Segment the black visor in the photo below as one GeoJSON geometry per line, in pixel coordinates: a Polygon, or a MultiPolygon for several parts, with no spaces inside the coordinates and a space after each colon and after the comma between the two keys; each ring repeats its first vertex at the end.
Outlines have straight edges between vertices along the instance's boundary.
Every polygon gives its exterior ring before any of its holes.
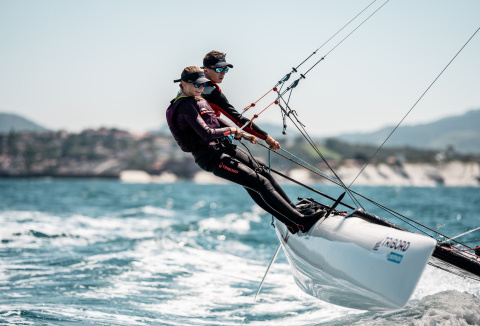
{"type": "Polygon", "coordinates": [[[194,72],[187,74],[179,79],[173,81],[175,82],[179,82],[182,80],[186,82],[195,83],[199,83],[199,84],[207,82],[209,82],[209,79],[206,78],[204,72],[202,71],[198,71],[200,72],[194,72]]]}
{"type": "Polygon", "coordinates": [[[227,66],[231,68],[233,68],[233,65],[229,63],[226,62],[225,57],[222,57],[218,58],[212,57],[212,58],[205,60],[204,58],[203,62],[203,66],[209,68],[215,67],[215,68],[219,67],[223,67],[227,66]]]}

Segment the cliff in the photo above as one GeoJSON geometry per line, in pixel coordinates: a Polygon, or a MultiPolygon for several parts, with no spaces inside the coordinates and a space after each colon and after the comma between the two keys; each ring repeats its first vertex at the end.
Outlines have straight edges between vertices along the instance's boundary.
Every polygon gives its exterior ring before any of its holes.
{"type": "MultiPolygon", "coordinates": [[[[478,186],[480,183],[480,167],[478,163],[470,162],[464,163],[457,161],[453,161],[444,164],[408,163],[401,166],[382,164],[368,166],[356,180],[354,185],[370,185],[374,186],[379,185],[412,186],[435,186],[439,185],[448,186],[478,186]]],[[[350,184],[361,170],[357,167],[342,166],[336,171],[345,184],[350,184]]]]}
{"type": "MultiPolygon", "coordinates": [[[[480,186],[480,163],[453,161],[442,164],[412,163],[407,163],[402,166],[385,164],[386,163],[368,166],[358,177],[354,183],[357,186],[434,186],[480,186]]],[[[178,181],[180,178],[174,174],[167,172],[157,175],[150,175],[142,171],[128,170],[120,173],[120,179],[125,182],[136,183],[147,183],[151,182],[168,183],[178,181]]],[[[319,184],[317,183],[330,184],[326,179],[311,178],[311,173],[303,169],[294,169],[284,173],[290,177],[306,184],[319,184]]],[[[346,185],[350,184],[361,170],[363,166],[355,165],[345,165],[337,168],[336,173],[346,185]]],[[[227,184],[228,182],[204,171],[200,171],[195,173],[191,180],[196,183],[205,184],[219,183],[227,184]]],[[[281,183],[289,182],[279,177],[275,178],[281,183]]]]}

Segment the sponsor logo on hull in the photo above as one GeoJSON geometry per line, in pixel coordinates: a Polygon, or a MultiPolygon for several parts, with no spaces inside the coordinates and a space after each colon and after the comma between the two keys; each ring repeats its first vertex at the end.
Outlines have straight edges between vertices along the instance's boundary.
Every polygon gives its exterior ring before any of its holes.
{"type": "Polygon", "coordinates": [[[388,255],[387,260],[395,263],[400,264],[403,258],[403,255],[392,252],[388,255]]]}
{"type": "Polygon", "coordinates": [[[407,251],[410,246],[410,242],[401,239],[397,239],[390,237],[385,237],[385,238],[380,241],[379,241],[374,245],[373,250],[376,251],[381,247],[386,247],[390,249],[397,250],[404,252],[407,251]]]}

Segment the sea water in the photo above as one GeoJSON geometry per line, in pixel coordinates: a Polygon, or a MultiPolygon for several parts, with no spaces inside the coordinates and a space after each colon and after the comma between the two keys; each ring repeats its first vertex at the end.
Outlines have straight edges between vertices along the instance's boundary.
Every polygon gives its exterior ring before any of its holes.
{"type": "MultiPolygon", "coordinates": [[[[464,279],[428,266],[407,306],[396,312],[378,313],[349,309],[327,303],[306,295],[295,285],[285,256],[281,252],[266,279],[263,289],[255,302],[254,296],[278,243],[269,215],[253,204],[244,189],[235,185],[203,185],[185,182],[169,184],[128,184],[110,180],[5,180],[0,181],[0,325],[9,325],[480,325],[480,282],[464,279]]],[[[480,226],[480,189],[476,188],[363,187],[354,189],[364,195],[444,234],[453,236],[480,226]]],[[[411,229],[407,222],[398,220],[362,199],[360,203],[371,212],[411,229]]],[[[311,196],[322,201],[319,195],[309,193],[292,185],[284,185],[289,196],[311,196]]],[[[480,243],[480,232],[476,231],[459,239],[473,247],[480,243]]],[[[318,185],[319,190],[335,197],[341,193],[341,189],[318,185]]]]}

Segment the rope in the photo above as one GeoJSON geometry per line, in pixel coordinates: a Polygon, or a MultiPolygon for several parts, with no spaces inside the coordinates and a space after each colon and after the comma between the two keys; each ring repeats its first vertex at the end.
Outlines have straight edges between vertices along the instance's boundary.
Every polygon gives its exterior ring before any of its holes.
{"type": "Polygon", "coordinates": [[[458,252],[462,252],[471,256],[478,258],[480,258],[480,256],[479,255],[471,253],[470,251],[475,251],[475,253],[479,250],[480,250],[480,246],[477,246],[473,248],[461,249],[454,246],[451,246],[455,249],[453,249],[446,247],[441,247],[444,249],[449,251],[458,252]]]}
{"type": "Polygon", "coordinates": [[[320,62],[325,59],[325,57],[335,50],[338,47],[359,28],[375,14],[389,2],[391,0],[386,0],[384,3],[371,14],[353,30],[339,42],[326,54],[309,69],[302,75],[306,75],[309,72],[320,62]]]}
{"type": "Polygon", "coordinates": [[[258,118],[260,114],[261,114],[268,109],[271,105],[276,104],[278,104],[278,101],[275,101],[271,103],[265,108],[260,112],[259,113],[254,115],[252,119],[250,121],[250,129],[251,127],[252,129],[253,121],[258,118]]]}
{"type": "MultiPolygon", "coordinates": [[[[278,83],[272,90],[276,91],[278,95],[277,99],[271,103],[259,113],[254,115],[254,116],[250,121],[250,126],[252,126],[253,122],[257,118],[270,107],[274,104],[279,105],[282,111],[283,119],[287,115],[303,136],[322,159],[335,176],[345,190],[349,195],[349,196],[356,205],[363,208],[359,201],[352,195],[348,188],[341,180],[329,164],[316,146],[313,141],[304,128],[304,126],[297,118],[296,120],[302,127],[301,129],[293,120],[290,115],[296,113],[289,106],[292,91],[298,84],[301,79],[305,79],[305,75],[309,72],[320,62],[325,59],[326,54],[310,68],[305,74],[301,74],[299,79],[295,80],[282,94],[277,90],[278,83]],[[288,111],[281,106],[279,100],[283,101],[288,109],[288,111]],[[289,90],[290,92],[287,102],[283,97],[289,90]]],[[[333,51],[357,30],[361,26],[389,2],[391,0],[386,0],[385,2],[364,20],[328,52],[327,55],[333,51]]],[[[375,2],[376,0],[371,3],[358,14],[321,46],[319,49],[329,41],[355,19],[375,2]]],[[[292,70],[296,72],[298,67],[308,60],[310,57],[318,51],[318,49],[297,67],[292,70]]],[[[289,79],[291,72],[283,78],[283,82],[289,79]]],[[[253,103],[253,107],[260,99],[253,103]]],[[[284,123],[284,129],[287,127],[284,123]]],[[[252,107],[252,105],[249,106],[248,109],[252,107]]]]}
{"type": "MultiPolygon", "coordinates": [[[[313,170],[316,171],[321,174],[326,178],[329,180],[335,180],[323,172],[314,167],[307,162],[301,159],[293,154],[289,152],[284,149],[280,149],[284,152],[288,154],[309,167],[313,170]]],[[[294,162],[293,160],[290,161],[294,162]]],[[[337,179],[336,181],[338,181],[337,179]]]]}
{"type": "Polygon", "coordinates": [[[382,8],[391,0],[386,0],[384,3],[365,19],[348,34],[329,51],[319,60],[306,71],[305,73],[301,74],[301,77],[296,80],[288,87],[287,88],[282,95],[284,95],[290,90],[296,87],[300,81],[301,79],[305,79],[306,74],[307,74],[316,66],[322,61],[326,58],[325,57],[335,50],[338,47],[348,38],[356,31],[366,22],[382,8]]]}
{"type": "MultiPolygon", "coordinates": [[[[454,242],[467,248],[465,251],[474,250],[478,248],[471,248],[466,245],[424,225],[399,213],[376,202],[369,198],[362,195],[357,192],[350,189],[353,184],[366,167],[370,163],[390,137],[439,78],[476,34],[480,30],[480,26],[476,31],[444,68],[424,92],[377,150],[372,157],[362,169],[352,182],[349,187],[346,186],[331,167],[325,158],[306,131],[303,125],[296,116],[296,112],[289,107],[289,103],[292,90],[298,85],[301,79],[305,79],[305,75],[313,69],[320,62],[324,60],[326,56],[332,52],[349,37],[361,26],[391,0],[386,0],[384,3],[338,43],[325,55],[296,80],[282,93],[276,89],[278,95],[277,100],[270,104],[252,119],[252,121],[255,119],[273,104],[278,104],[284,117],[288,117],[297,128],[303,136],[325,163],[335,176],[337,180],[321,175],[323,177],[345,189],[353,201],[358,205],[363,208],[354,195],[357,195],[363,198],[382,209],[403,221],[421,232],[433,237],[426,232],[411,224],[412,223],[454,242]],[[282,97],[290,90],[288,102],[282,97]],[[285,109],[280,103],[280,99],[286,105],[285,109]]],[[[317,52],[315,51],[295,69],[294,67],[292,73],[296,72],[297,68],[305,62],[317,52]]],[[[291,72],[281,80],[282,84],[289,79],[291,72]]],[[[285,177],[287,177],[277,171],[273,170],[272,171],[285,177]]],[[[305,185],[302,185],[308,189],[315,190],[305,185]]],[[[301,185],[298,181],[288,178],[301,185]]],[[[293,162],[301,166],[301,163],[293,162]]],[[[278,83],[275,88],[279,85],[278,83]]]]}
{"type": "MultiPolygon", "coordinates": [[[[297,72],[299,67],[303,65],[306,62],[322,48],[341,32],[362,14],[378,0],[374,0],[364,8],[349,21],[337,31],[318,48],[305,59],[297,66],[291,69],[292,71],[288,73],[277,82],[277,84],[264,95],[254,102],[245,108],[243,112],[244,112],[254,106],[269,93],[273,90],[274,91],[279,91],[275,88],[285,83],[290,78],[292,74],[297,72]]],[[[355,31],[380,9],[390,0],[388,0],[376,10],[369,16],[359,25],[343,39],[331,50],[327,54],[331,53],[338,46],[355,31]]],[[[309,71],[321,61],[325,58],[323,57],[317,63],[308,70],[309,71]]]]}
{"type": "Polygon", "coordinates": [[[298,124],[294,121],[292,117],[292,113],[296,117],[295,113],[288,105],[285,101],[281,95],[280,97],[284,103],[285,102],[288,111],[279,104],[280,107],[284,113],[296,127],[302,135],[323,161],[338,181],[338,184],[347,192],[349,196],[356,205],[358,207],[364,208],[359,201],[354,197],[349,188],[345,185],[341,179],[330,165],[318,148],[311,137],[310,137],[305,129],[305,126],[296,118],[298,124]]]}
{"type": "Polygon", "coordinates": [[[421,100],[430,89],[456,58],[473,38],[477,33],[480,29],[480,26],[467,41],[454,56],[437,76],[413,105],[400,121],[394,128],[383,142],[378,148],[373,155],[357,175],[353,181],[351,182],[350,186],[354,185],[353,184],[364,170],[368,166],[384,145],[403,122],[411,112],[421,100]]]}
{"type": "Polygon", "coordinates": [[[252,103],[248,106],[243,109],[243,111],[242,115],[249,109],[252,107],[253,107],[262,99],[272,91],[277,91],[277,88],[275,87],[271,89],[256,101],[252,103]]]}
{"type": "MultiPolygon", "coordinates": [[[[476,250],[468,246],[464,243],[458,241],[443,234],[416,221],[377,202],[372,199],[365,196],[351,189],[348,190],[354,194],[366,200],[387,212],[393,216],[399,219],[413,228],[422,233],[428,236],[433,238],[433,236],[429,234],[424,230],[419,227],[421,227],[436,234],[436,235],[444,238],[455,243],[471,250],[476,250]]],[[[339,186],[343,187],[340,181],[334,179],[322,172],[321,173],[317,173],[315,168],[310,169],[299,163],[292,160],[276,151],[270,151],[268,147],[260,143],[256,143],[269,151],[269,153],[274,153],[300,166],[321,177],[326,179],[339,186]]],[[[272,168],[272,172],[273,172],[303,187],[327,198],[332,200],[336,200],[335,199],[319,191],[281,173],[273,169],[272,168]]],[[[343,204],[343,205],[349,207],[347,208],[353,209],[353,207],[343,204]]],[[[247,149],[248,151],[248,147],[242,143],[247,149]]],[[[438,239],[435,240],[439,241],[438,239]]]]}
{"type": "MultiPolygon", "coordinates": [[[[332,182],[339,182],[339,181],[333,178],[322,171],[319,170],[307,162],[301,159],[290,152],[282,148],[281,151],[286,153],[299,161],[304,164],[305,165],[303,165],[296,161],[291,159],[286,156],[281,154],[277,151],[273,151],[275,154],[301,167],[311,172],[328,180],[332,182]]],[[[270,161],[270,156],[272,151],[266,146],[260,143],[257,144],[261,146],[268,150],[269,150],[269,163],[270,161]]]]}

